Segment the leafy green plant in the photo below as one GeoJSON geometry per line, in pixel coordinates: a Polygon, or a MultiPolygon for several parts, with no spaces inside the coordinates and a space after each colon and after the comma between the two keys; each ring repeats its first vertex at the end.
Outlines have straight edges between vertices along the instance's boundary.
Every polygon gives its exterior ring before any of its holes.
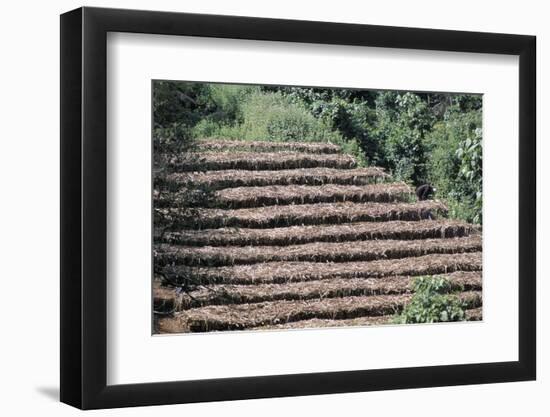
{"type": "Polygon", "coordinates": [[[428,156],[424,140],[434,121],[434,117],[427,105],[419,96],[413,93],[398,94],[395,98],[395,110],[392,116],[386,117],[385,131],[386,157],[390,168],[398,179],[411,182],[416,186],[426,181],[426,167],[428,156]]]}
{"type": "Polygon", "coordinates": [[[154,127],[167,127],[176,123],[189,127],[195,124],[210,111],[208,104],[209,96],[209,88],[207,84],[201,83],[189,83],[173,81],[153,81],[153,117],[154,127]]]}
{"type": "Polygon", "coordinates": [[[469,198],[469,202],[472,213],[471,221],[478,223],[482,223],[482,132],[480,128],[476,128],[473,133],[460,142],[459,146],[456,152],[457,156],[460,160],[459,178],[464,184],[463,194],[466,194],[469,198]]]}
{"type": "Polygon", "coordinates": [[[209,120],[223,124],[231,124],[235,122],[241,122],[243,117],[242,112],[242,104],[246,102],[250,96],[260,91],[260,87],[255,86],[239,85],[215,84],[209,84],[209,100],[213,111],[204,120],[209,120]]]}
{"type": "Polygon", "coordinates": [[[153,81],[153,135],[155,150],[161,152],[184,152],[196,138],[225,138],[247,140],[331,142],[339,145],[357,159],[359,166],[375,165],[387,169],[395,178],[416,186],[426,182],[438,189],[434,197],[441,200],[449,207],[449,217],[482,224],[482,101],[481,96],[455,94],[273,86],[256,86],[164,81],[153,81]]]}
{"type": "Polygon", "coordinates": [[[447,110],[444,120],[435,124],[427,139],[427,146],[430,150],[429,177],[433,185],[438,189],[438,196],[446,201],[449,207],[449,216],[476,223],[482,223],[482,143],[481,110],[462,111],[459,105],[454,105],[447,110]]]}
{"type": "Polygon", "coordinates": [[[405,307],[402,312],[394,318],[394,322],[399,324],[414,323],[424,323],[443,322],[460,321],[465,320],[465,305],[460,299],[451,293],[451,284],[447,279],[440,277],[427,276],[417,278],[414,282],[414,294],[411,300],[405,307]]]}
{"type": "Polygon", "coordinates": [[[194,137],[225,138],[247,140],[290,141],[319,142],[330,142],[340,145],[345,152],[355,156],[360,166],[366,166],[366,159],[358,143],[354,139],[347,140],[337,131],[331,128],[325,121],[309,112],[304,105],[296,102],[278,92],[255,91],[240,102],[239,117],[231,123],[220,123],[210,118],[204,119],[195,126],[192,133],[194,137]]]}

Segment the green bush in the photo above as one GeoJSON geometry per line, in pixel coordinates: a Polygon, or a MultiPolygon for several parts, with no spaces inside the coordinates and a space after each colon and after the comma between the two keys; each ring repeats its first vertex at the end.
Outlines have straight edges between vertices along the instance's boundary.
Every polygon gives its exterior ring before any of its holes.
{"type": "Polygon", "coordinates": [[[475,223],[482,223],[482,145],[481,110],[462,111],[458,105],[454,105],[447,110],[443,121],[436,123],[427,139],[427,145],[430,150],[429,177],[432,183],[438,189],[437,194],[447,201],[450,211],[449,215],[454,218],[458,218],[475,223]]]}
{"type": "Polygon", "coordinates": [[[206,84],[200,83],[190,83],[171,81],[153,81],[153,119],[154,127],[168,127],[172,125],[177,124],[189,127],[197,123],[208,112],[209,92],[210,87],[206,84]]]}
{"type": "Polygon", "coordinates": [[[261,93],[253,96],[243,106],[243,113],[244,117],[243,128],[249,135],[276,141],[325,141],[330,140],[332,132],[329,131],[302,106],[298,104],[291,103],[278,93],[261,93]]]}
{"type": "Polygon", "coordinates": [[[373,132],[376,125],[376,113],[374,109],[368,106],[368,102],[355,100],[350,102],[338,97],[329,102],[320,101],[312,103],[312,111],[320,117],[330,126],[342,134],[346,140],[352,140],[358,143],[368,163],[374,165],[385,165],[383,144],[373,132]]]}
{"type": "Polygon", "coordinates": [[[427,165],[428,155],[425,143],[425,138],[434,123],[434,116],[424,101],[417,95],[413,93],[398,94],[394,93],[382,93],[381,98],[377,103],[380,123],[378,133],[385,145],[385,160],[396,178],[408,182],[419,185],[427,181],[427,165]]]}
{"type": "Polygon", "coordinates": [[[212,112],[206,117],[211,121],[224,124],[231,124],[235,122],[241,122],[243,118],[242,111],[242,104],[247,101],[248,97],[260,91],[260,87],[254,86],[238,85],[216,84],[209,84],[209,98],[212,108],[212,112]]]}
{"type": "Polygon", "coordinates": [[[400,324],[462,321],[466,319],[464,303],[455,296],[451,294],[451,285],[447,279],[440,277],[426,276],[417,278],[414,282],[414,294],[411,300],[405,307],[401,313],[394,318],[394,322],[400,324]]]}
{"type": "Polygon", "coordinates": [[[305,106],[294,102],[280,93],[255,91],[247,96],[241,103],[238,113],[239,117],[231,123],[220,123],[209,118],[204,119],[193,128],[193,137],[228,138],[246,140],[291,141],[320,142],[329,142],[341,145],[345,151],[355,156],[360,166],[366,165],[366,160],[358,144],[353,140],[345,140],[342,135],[328,126],[321,118],[317,118],[307,110],[305,106]]]}
{"type": "Polygon", "coordinates": [[[153,81],[153,109],[154,115],[153,134],[155,149],[168,152],[184,151],[195,138],[226,138],[249,140],[331,142],[339,145],[358,160],[359,166],[374,165],[386,168],[395,178],[416,186],[430,182],[437,190],[435,197],[445,202],[449,208],[449,217],[482,224],[482,103],[481,96],[440,93],[423,93],[299,87],[255,86],[163,81],[153,81]]]}
{"type": "Polygon", "coordinates": [[[475,223],[482,223],[482,132],[481,128],[476,128],[472,134],[464,138],[460,143],[456,153],[460,161],[460,166],[458,180],[461,186],[457,193],[459,198],[467,197],[467,203],[466,207],[467,211],[466,219],[475,223]]]}
{"type": "Polygon", "coordinates": [[[374,91],[366,90],[336,89],[285,87],[275,88],[270,86],[267,91],[279,91],[293,103],[304,106],[311,114],[323,121],[325,125],[340,133],[346,142],[352,143],[352,147],[359,147],[366,164],[384,166],[383,159],[383,146],[372,132],[376,122],[376,113],[374,109],[374,102],[379,93],[374,91]]]}

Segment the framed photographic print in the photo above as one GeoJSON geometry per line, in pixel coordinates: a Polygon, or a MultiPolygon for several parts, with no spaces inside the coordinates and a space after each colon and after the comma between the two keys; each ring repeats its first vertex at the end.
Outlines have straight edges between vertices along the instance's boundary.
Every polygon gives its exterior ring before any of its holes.
{"type": "Polygon", "coordinates": [[[536,374],[535,259],[535,37],[527,36],[257,18],[91,8],[81,8],[61,15],[61,401],[85,409],[533,380],[536,374]]]}

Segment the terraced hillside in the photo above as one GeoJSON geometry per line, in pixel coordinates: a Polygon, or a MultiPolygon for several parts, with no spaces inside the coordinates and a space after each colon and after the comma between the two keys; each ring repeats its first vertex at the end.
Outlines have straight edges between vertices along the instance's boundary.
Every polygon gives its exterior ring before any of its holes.
{"type": "Polygon", "coordinates": [[[274,329],[385,324],[410,301],[414,276],[444,274],[468,306],[467,319],[481,320],[482,244],[480,232],[470,224],[446,218],[446,207],[438,201],[416,201],[413,191],[404,183],[394,182],[380,167],[358,168],[353,157],[343,154],[337,145],[316,143],[257,142],[202,140],[193,152],[174,155],[158,155],[155,162],[164,169],[156,169],[154,196],[154,283],[155,333],[169,333],[256,329],[274,329]]]}

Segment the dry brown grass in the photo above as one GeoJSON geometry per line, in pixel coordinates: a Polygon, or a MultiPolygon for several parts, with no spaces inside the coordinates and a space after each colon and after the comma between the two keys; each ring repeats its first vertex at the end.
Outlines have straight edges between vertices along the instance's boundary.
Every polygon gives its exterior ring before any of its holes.
{"type": "Polygon", "coordinates": [[[414,203],[327,203],[265,207],[227,210],[219,209],[195,209],[163,208],[155,209],[155,226],[167,226],[171,228],[184,228],[201,229],[227,227],[269,228],[297,225],[334,224],[367,221],[389,221],[396,220],[413,221],[437,218],[438,214],[447,214],[447,209],[442,203],[435,201],[422,201],[414,203]]]}
{"type": "Polygon", "coordinates": [[[215,192],[215,200],[224,207],[231,208],[240,208],[277,205],[343,202],[386,202],[407,201],[411,198],[412,191],[410,187],[404,183],[389,183],[387,184],[376,184],[361,186],[347,185],[336,185],[332,184],[319,186],[294,185],[286,186],[242,187],[225,189],[215,192]]]}
{"type": "Polygon", "coordinates": [[[466,320],[471,321],[479,321],[483,320],[482,311],[482,307],[479,307],[475,308],[466,310],[466,320]]]}
{"type": "Polygon", "coordinates": [[[468,306],[467,319],[481,320],[482,256],[481,235],[474,226],[462,222],[446,220],[447,208],[439,201],[411,202],[412,191],[405,183],[389,183],[390,177],[380,168],[355,168],[356,162],[352,156],[342,154],[340,147],[332,144],[221,140],[199,140],[194,150],[176,155],[156,153],[154,184],[154,253],[155,271],[170,287],[163,287],[159,279],[153,283],[154,325],[157,333],[258,329],[278,329],[385,324],[410,301],[414,277],[422,275],[444,275],[468,306]],[[176,296],[175,284],[181,286],[176,296]]]}
{"type": "Polygon", "coordinates": [[[175,280],[180,281],[188,279],[204,284],[212,284],[216,283],[235,284],[284,283],[289,282],[323,280],[343,278],[347,279],[356,278],[379,278],[388,276],[403,275],[412,276],[442,274],[458,271],[482,271],[482,256],[480,251],[471,253],[451,254],[438,254],[397,259],[362,262],[332,263],[306,262],[274,262],[211,268],[203,267],[173,267],[168,268],[176,275],[175,280]]]}
{"type": "Polygon", "coordinates": [[[263,330],[278,330],[301,329],[327,328],[344,327],[358,327],[384,325],[391,324],[393,317],[392,315],[381,315],[383,316],[360,317],[349,319],[334,320],[330,319],[313,319],[290,322],[274,325],[255,327],[244,330],[250,330],[254,331],[263,330]]]}
{"type": "MultiPolygon", "coordinates": [[[[178,299],[178,306],[182,309],[187,309],[210,305],[238,304],[255,303],[269,301],[319,299],[355,296],[380,295],[410,293],[413,289],[414,277],[406,276],[391,276],[382,278],[358,278],[346,279],[338,278],[325,280],[279,284],[239,285],[224,284],[198,289],[176,296],[174,289],[162,288],[154,288],[155,301],[169,298],[178,299]]],[[[458,291],[480,290],[482,283],[481,271],[471,272],[460,271],[440,276],[442,276],[449,280],[453,290],[458,291]]]]}
{"type": "Polygon", "coordinates": [[[318,185],[329,184],[352,185],[364,185],[388,180],[389,176],[381,168],[375,167],[362,168],[343,170],[331,168],[294,169],[286,170],[270,170],[264,171],[234,170],[199,172],[192,173],[186,172],[169,174],[165,176],[161,175],[155,177],[155,188],[165,188],[175,191],[183,187],[192,187],[196,188],[203,187],[215,190],[224,188],[250,186],[289,185],[318,185]]]}
{"type": "Polygon", "coordinates": [[[166,167],[170,170],[179,172],[184,171],[201,171],[224,170],[281,170],[303,168],[330,168],[347,169],[356,167],[356,161],[351,155],[343,154],[318,154],[287,152],[222,152],[202,153],[191,152],[178,155],[158,155],[157,165],[166,167]]]}
{"type": "Polygon", "coordinates": [[[209,193],[203,192],[203,199],[195,199],[192,194],[201,192],[185,189],[170,193],[161,193],[155,192],[155,207],[180,207],[193,206],[227,208],[235,209],[277,205],[300,204],[308,204],[334,202],[405,202],[411,200],[413,193],[411,188],[404,183],[388,183],[386,184],[374,184],[361,186],[347,185],[336,185],[332,184],[317,186],[298,185],[251,187],[240,187],[223,189],[209,193]]]}
{"type": "Polygon", "coordinates": [[[219,266],[241,264],[249,264],[267,262],[345,262],[378,260],[420,256],[437,253],[444,254],[482,251],[482,242],[480,234],[466,237],[443,239],[404,240],[373,240],[350,242],[316,242],[298,245],[276,246],[256,246],[196,247],[177,246],[166,244],[159,244],[155,246],[154,255],[156,264],[160,266],[167,265],[219,266]]]}
{"type": "MultiPolygon", "coordinates": [[[[268,326],[263,326],[247,329],[252,331],[263,330],[277,330],[300,329],[329,328],[340,327],[369,326],[373,326],[393,324],[393,320],[394,316],[389,315],[385,316],[359,317],[358,318],[339,320],[321,319],[313,319],[268,326]]],[[[478,321],[482,319],[481,312],[481,308],[466,309],[466,321],[478,321]]]]}
{"type": "Polygon", "coordinates": [[[278,151],[282,150],[286,151],[321,154],[333,154],[341,152],[341,147],[331,143],[324,143],[314,142],[310,143],[300,142],[286,142],[262,141],[231,140],[229,139],[199,139],[196,144],[199,149],[207,151],[250,151],[261,152],[278,151]]]}
{"type": "Polygon", "coordinates": [[[296,226],[271,229],[227,228],[199,230],[184,230],[176,232],[169,232],[164,235],[163,242],[192,246],[229,246],[266,245],[289,245],[316,242],[342,242],[362,240],[387,239],[398,239],[402,240],[417,239],[461,237],[478,232],[469,224],[460,221],[444,220],[408,221],[366,222],[332,225],[296,226]]]}
{"type": "MultiPolygon", "coordinates": [[[[253,327],[266,326],[315,318],[337,320],[368,316],[377,316],[390,315],[399,312],[410,299],[412,294],[401,294],[399,295],[363,296],[336,298],[331,298],[320,300],[304,300],[267,302],[248,304],[209,306],[186,310],[179,313],[175,317],[178,321],[182,331],[201,332],[220,330],[239,330],[253,327]]],[[[477,292],[465,292],[458,295],[471,308],[481,306],[481,294],[477,292]]]]}
{"type": "MultiPolygon", "coordinates": [[[[156,312],[162,313],[174,311],[176,307],[177,297],[174,289],[166,287],[161,286],[160,281],[156,280],[153,283],[153,310],[156,312]]],[[[177,302],[179,308],[181,303],[177,302]]]]}
{"type": "MultiPolygon", "coordinates": [[[[366,316],[349,319],[334,320],[330,319],[311,319],[292,322],[288,322],[279,324],[255,327],[244,329],[254,331],[273,330],[307,329],[326,328],[349,327],[359,327],[385,325],[393,324],[394,315],[384,315],[380,316],[366,316]]],[[[159,331],[162,333],[181,333],[182,329],[180,320],[172,318],[162,318],[159,322],[159,331]]],[[[477,321],[482,320],[481,308],[466,309],[466,321],[477,321]]]]}
{"type": "Polygon", "coordinates": [[[464,291],[455,295],[465,304],[465,308],[468,310],[481,307],[482,305],[482,291],[464,291]]]}
{"type": "Polygon", "coordinates": [[[336,298],[321,300],[280,301],[259,303],[216,306],[209,306],[183,311],[175,315],[181,324],[182,328],[192,332],[202,332],[220,330],[236,330],[310,319],[315,318],[337,320],[365,316],[375,316],[395,314],[401,310],[405,303],[409,301],[411,294],[394,295],[336,298]]]}

